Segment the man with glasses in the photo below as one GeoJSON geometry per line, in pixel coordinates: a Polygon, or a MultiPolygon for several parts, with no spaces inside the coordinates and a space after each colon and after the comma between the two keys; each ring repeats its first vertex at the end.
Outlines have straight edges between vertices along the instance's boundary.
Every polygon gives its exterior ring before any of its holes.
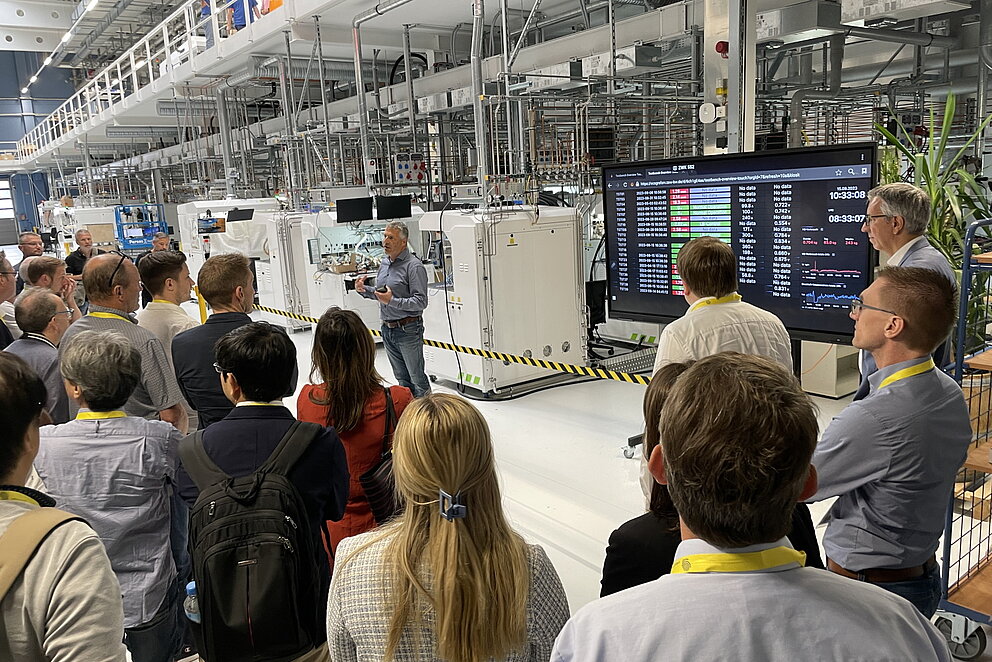
{"type": "Polygon", "coordinates": [[[68,398],[59,370],[58,346],[69,326],[73,312],[58,295],[44,289],[28,289],[17,298],[15,310],[16,322],[23,332],[22,337],[9,345],[4,351],[17,355],[27,363],[45,383],[48,396],[46,408],[55,424],[65,423],[70,419],[68,398]]]}
{"type": "MultiPolygon", "coordinates": [[[[879,186],[868,192],[868,206],[862,229],[875,249],[889,256],[885,266],[919,267],[932,270],[942,274],[952,283],[957,284],[957,278],[946,257],[929,243],[925,235],[930,216],[930,200],[926,192],[911,184],[899,182],[879,186]]],[[[870,392],[867,377],[877,369],[869,353],[861,352],[861,367],[862,381],[853,399],[860,400],[870,392]]],[[[942,342],[933,353],[938,366],[943,364],[947,355],[946,342],[942,342]]]]}
{"type": "Polygon", "coordinates": [[[928,618],[935,613],[940,597],[940,575],[935,556],[957,469],[961,466],[972,438],[968,411],[960,387],[934,364],[930,353],[947,335],[955,319],[956,295],[954,284],[937,271],[916,267],[886,267],[852,305],[851,317],[855,321],[853,346],[871,353],[878,368],[869,378],[869,395],[845,408],[826,428],[811,460],[819,476],[819,487],[810,502],[839,497],[830,510],[830,519],[823,542],[829,569],[838,574],[874,584],[908,599],[928,618]]]}
{"type": "Polygon", "coordinates": [[[87,261],[83,274],[83,282],[91,303],[90,312],[67,331],[60,346],[60,355],[70,345],[75,335],[83,331],[115,331],[126,337],[142,356],[140,382],[122,409],[130,415],[166,421],[183,433],[187,431],[188,420],[183,405],[183,398],[162,344],[151,332],[138,326],[131,314],[137,310],[141,285],[137,268],[124,254],[116,252],[92,257],[87,261]]]}
{"type": "MultiPolygon", "coordinates": [[[[22,255],[22,262],[29,257],[42,255],[44,248],[43,240],[39,234],[32,232],[22,232],[18,238],[18,247],[22,255]]],[[[20,294],[26,284],[18,274],[16,293],[20,294]]],[[[14,266],[15,272],[19,268],[20,262],[14,266]]]]}
{"type": "Polygon", "coordinates": [[[16,281],[17,273],[7,258],[4,252],[0,250],[0,314],[3,322],[0,326],[0,349],[4,348],[20,336],[22,332],[16,324],[14,317],[14,299],[16,295],[16,281]]]}

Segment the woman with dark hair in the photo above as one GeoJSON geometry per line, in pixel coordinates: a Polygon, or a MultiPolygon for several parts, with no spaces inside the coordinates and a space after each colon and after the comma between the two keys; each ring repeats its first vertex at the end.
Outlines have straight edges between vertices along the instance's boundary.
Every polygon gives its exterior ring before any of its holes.
{"type": "Polygon", "coordinates": [[[313,345],[311,383],[303,387],[298,399],[297,412],[299,420],[334,427],[345,447],[350,475],[349,494],[344,516],[339,522],[328,521],[332,558],[339,542],[343,539],[372,529],[377,525],[358,478],[375,466],[380,460],[387,421],[387,394],[391,399],[396,418],[412,400],[410,389],[400,386],[384,387],[375,367],[375,344],[369,331],[355,312],[333,307],[325,312],[317,323],[313,345]]]}
{"type": "MultiPolygon", "coordinates": [[[[648,512],[623,524],[610,535],[601,582],[601,597],[652,581],[670,572],[681,537],[679,517],[666,486],[653,481],[651,487],[648,512]]],[[[659,421],[669,392],[680,375],[696,362],[688,361],[684,363],[669,363],[660,368],[653,377],[645,393],[643,411],[646,424],[643,445],[645,458],[650,456],[655,447],[660,444],[659,421]]],[[[795,549],[806,553],[806,566],[824,568],[808,507],[802,503],[797,503],[792,516],[792,526],[788,536],[795,549]]]]}

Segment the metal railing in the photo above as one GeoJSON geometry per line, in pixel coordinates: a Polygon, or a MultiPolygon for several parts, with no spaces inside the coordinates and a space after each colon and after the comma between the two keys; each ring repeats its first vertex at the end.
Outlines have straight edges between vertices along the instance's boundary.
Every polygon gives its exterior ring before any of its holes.
{"type": "Polygon", "coordinates": [[[76,129],[97,118],[136,93],[150,85],[193,57],[210,49],[222,38],[228,36],[228,10],[240,5],[247,24],[254,22],[248,0],[225,0],[218,2],[210,1],[210,14],[202,15],[202,0],[186,0],[181,6],[112,63],[97,74],[51,114],[32,129],[17,143],[16,155],[19,160],[30,160],[35,154],[55,147],[76,129]]]}

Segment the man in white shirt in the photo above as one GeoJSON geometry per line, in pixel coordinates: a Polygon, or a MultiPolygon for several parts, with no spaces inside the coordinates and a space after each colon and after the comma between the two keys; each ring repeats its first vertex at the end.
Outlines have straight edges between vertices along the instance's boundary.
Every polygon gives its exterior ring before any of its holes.
{"type": "Polygon", "coordinates": [[[737,259],[729,245],[713,237],[699,237],[688,242],[680,249],[677,259],[677,268],[684,287],[684,296],[690,307],[683,317],[667,325],[660,337],[654,372],[667,363],[697,360],[720,352],[731,351],[768,357],[791,371],[793,366],[791,344],[786,328],[775,315],[742,301],[737,291],[737,259]]]}
{"type": "Polygon", "coordinates": [[[653,449],[649,464],[657,480],[666,484],[680,517],[681,539],[670,574],[588,604],[569,619],[555,643],[551,662],[746,660],[951,660],[945,639],[909,602],[880,588],[817,569],[803,567],[806,555],[793,549],[785,536],[796,500],[816,493],[818,476],[810,463],[818,432],[816,409],[793,375],[774,362],[762,357],[723,353],[700,360],[678,378],[669,395],[659,425],[660,444],[653,449]]]}
{"type": "MultiPolygon", "coordinates": [[[[174,374],[172,354],[172,340],[177,334],[200,325],[181,308],[182,303],[189,301],[194,282],[190,275],[185,255],[181,252],[165,251],[155,251],[146,255],[137,266],[143,285],[152,294],[152,299],[146,307],[137,313],[138,326],[147,329],[161,341],[174,374]]],[[[196,429],[198,422],[196,411],[185,402],[189,419],[189,429],[196,429]]]]}

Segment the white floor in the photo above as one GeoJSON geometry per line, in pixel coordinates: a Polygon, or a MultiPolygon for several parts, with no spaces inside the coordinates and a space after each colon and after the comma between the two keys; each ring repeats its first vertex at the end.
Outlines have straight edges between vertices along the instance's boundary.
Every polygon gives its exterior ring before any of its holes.
{"type": "MultiPolygon", "coordinates": [[[[609,381],[597,381],[559,387],[505,402],[483,401],[474,403],[485,416],[492,431],[503,488],[506,510],[514,526],[529,541],[543,546],[560,574],[572,611],[599,597],[602,566],[609,534],[621,524],[643,512],[643,500],[638,482],[638,459],[626,459],[621,452],[628,437],[641,431],[643,386],[609,381]]],[[[310,352],[313,332],[303,331],[291,335],[297,346],[302,388],[311,370],[310,352]]],[[[821,428],[850,401],[815,398],[820,411],[821,428]]],[[[376,364],[381,376],[395,384],[385,352],[379,349],[376,364]]],[[[826,511],[828,504],[816,504],[811,508],[815,523],[826,511]]],[[[257,312],[252,316],[280,323],[279,317],[257,312]]],[[[435,383],[435,391],[456,392],[435,383]]],[[[286,404],[295,411],[295,397],[286,404]]]]}

